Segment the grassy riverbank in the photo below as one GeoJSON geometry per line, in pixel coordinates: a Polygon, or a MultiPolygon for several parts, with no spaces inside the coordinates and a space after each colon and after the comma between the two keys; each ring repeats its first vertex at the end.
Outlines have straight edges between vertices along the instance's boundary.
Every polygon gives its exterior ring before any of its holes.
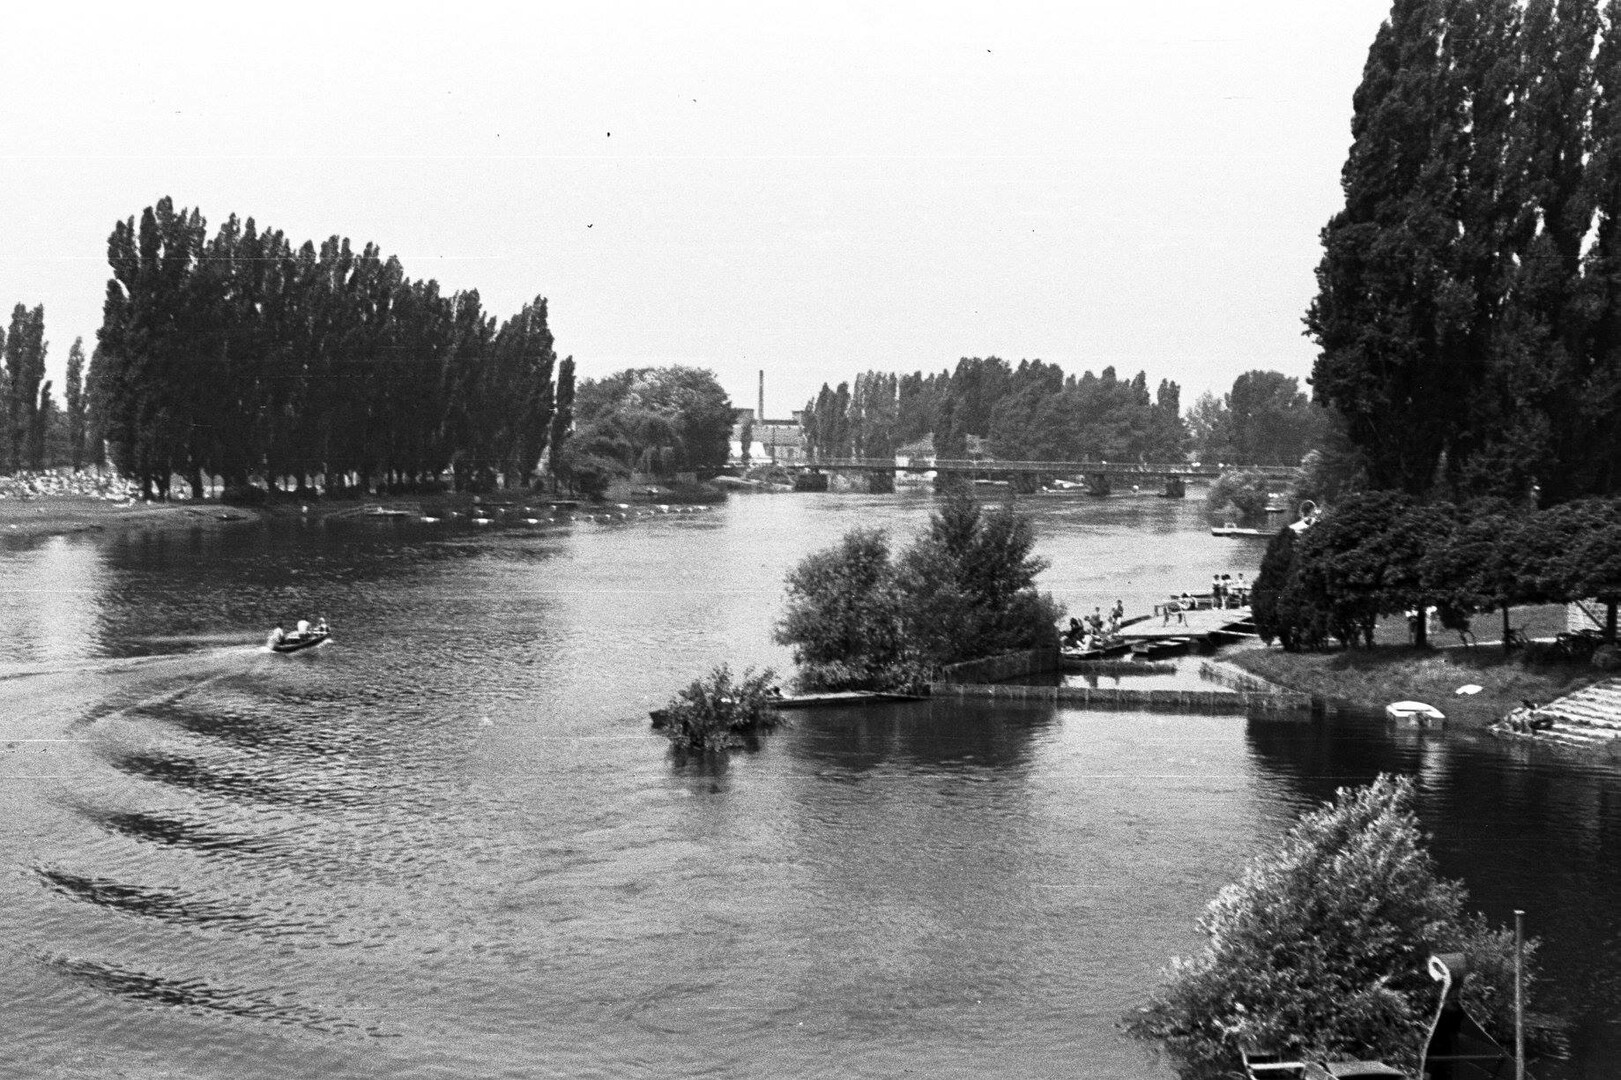
{"type": "Polygon", "coordinates": [[[259,515],[256,511],[208,502],[180,502],[168,503],[114,502],[91,496],[63,495],[32,498],[7,498],[0,501],[0,536],[27,537],[132,529],[186,529],[257,520],[259,515]]]}
{"type": "Polygon", "coordinates": [[[1408,699],[1432,703],[1446,713],[1450,723],[1481,728],[1501,718],[1524,699],[1545,702],[1597,680],[1605,674],[1586,664],[1526,664],[1522,650],[1505,655],[1499,645],[1418,649],[1406,644],[1383,644],[1371,649],[1289,654],[1276,647],[1227,651],[1222,659],[1280,686],[1337,701],[1380,708],[1392,701],[1408,699]],[[1457,696],[1456,689],[1468,683],[1483,687],[1473,696],[1457,696]]]}

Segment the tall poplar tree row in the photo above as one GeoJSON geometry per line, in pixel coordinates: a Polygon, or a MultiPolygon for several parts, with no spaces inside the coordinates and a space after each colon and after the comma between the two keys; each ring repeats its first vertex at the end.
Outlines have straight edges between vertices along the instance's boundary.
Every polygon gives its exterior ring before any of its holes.
{"type": "Polygon", "coordinates": [[[1372,486],[1423,494],[1527,496],[1536,491],[1544,504],[1621,492],[1621,294],[1616,277],[1621,199],[1621,4],[1584,0],[1397,0],[1373,45],[1353,105],[1353,144],[1341,176],[1346,206],[1325,226],[1317,295],[1305,321],[1320,350],[1312,378],[1318,402],[1332,408],[1362,456],[1372,486]]]}
{"type": "Polygon", "coordinates": [[[44,313],[42,305],[31,309],[20,303],[13,308],[9,330],[4,336],[4,463],[8,469],[42,468],[44,452],[44,427],[49,411],[49,383],[42,385],[45,368],[47,347],[44,337],[44,313]]]}
{"type": "Polygon", "coordinates": [[[170,476],[178,474],[200,495],[209,476],[236,487],[256,477],[301,488],[318,480],[327,489],[428,483],[449,471],[458,488],[488,486],[499,473],[510,483],[528,481],[554,431],[553,345],[544,298],[537,298],[499,327],[474,290],[442,295],[436,282],[408,280],[399,262],[369,243],[358,251],[339,236],[293,248],[286,235],[231,216],[210,238],[198,211],[177,210],[167,198],[114,228],[104,318],[82,396],[88,405],[87,427],[107,441],[115,465],[153,494],[166,494],[170,476]]]}

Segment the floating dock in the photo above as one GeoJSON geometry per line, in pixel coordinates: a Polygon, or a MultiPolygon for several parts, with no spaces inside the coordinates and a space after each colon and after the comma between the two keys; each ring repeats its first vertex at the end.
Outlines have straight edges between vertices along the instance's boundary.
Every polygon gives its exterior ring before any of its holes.
{"type": "Polygon", "coordinates": [[[1143,616],[1122,625],[1117,636],[1129,642],[1151,642],[1177,638],[1197,640],[1215,644],[1228,643],[1256,636],[1250,608],[1246,606],[1234,608],[1201,608],[1172,613],[1167,623],[1162,615],[1143,616]]]}

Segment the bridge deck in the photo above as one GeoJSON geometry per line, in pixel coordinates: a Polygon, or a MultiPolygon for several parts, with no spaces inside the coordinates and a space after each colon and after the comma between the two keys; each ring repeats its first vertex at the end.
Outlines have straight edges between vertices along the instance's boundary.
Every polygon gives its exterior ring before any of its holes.
{"type": "MultiPolygon", "coordinates": [[[[842,458],[784,463],[784,467],[795,470],[847,470],[909,472],[968,472],[985,475],[992,474],[1033,473],[1051,475],[1088,475],[1203,478],[1216,478],[1226,469],[1218,465],[1196,465],[1186,462],[1152,463],[1132,462],[1018,461],[967,459],[915,459],[901,464],[890,458],[842,458]]],[[[1298,474],[1298,469],[1286,466],[1234,466],[1273,478],[1289,478],[1298,474]]]]}

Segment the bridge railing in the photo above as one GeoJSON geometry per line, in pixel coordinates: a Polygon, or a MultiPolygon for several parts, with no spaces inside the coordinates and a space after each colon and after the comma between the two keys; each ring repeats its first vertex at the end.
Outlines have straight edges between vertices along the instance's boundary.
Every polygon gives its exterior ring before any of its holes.
{"type": "MultiPolygon", "coordinates": [[[[796,463],[797,467],[819,469],[862,469],[866,470],[1031,473],[1062,475],[1135,475],[1161,477],[1217,477],[1227,467],[1183,462],[1172,463],[1057,461],[1025,461],[966,459],[932,459],[916,458],[903,462],[886,457],[812,459],[796,463]]],[[[1278,478],[1288,478],[1297,474],[1297,469],[1285,466],[1230,466],[1278,478]]]]}

